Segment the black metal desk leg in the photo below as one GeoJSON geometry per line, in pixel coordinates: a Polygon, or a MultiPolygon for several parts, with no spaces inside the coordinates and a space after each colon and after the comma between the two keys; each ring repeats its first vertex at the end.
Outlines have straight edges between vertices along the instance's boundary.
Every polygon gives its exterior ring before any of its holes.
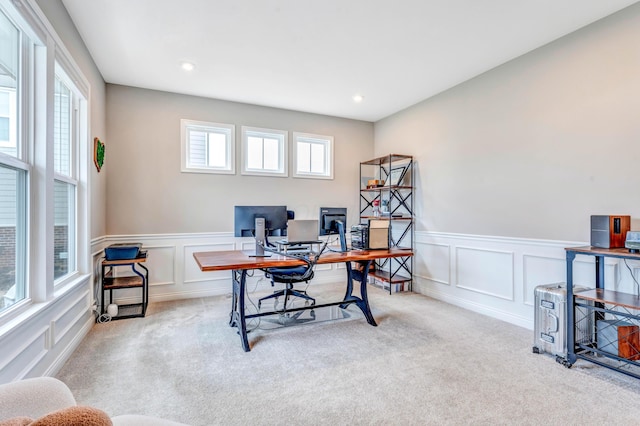
{"type": "Polygon", "coordinates": [[[229,318],[229,326],[233,327],[237,325],[238,318],[237,317],[238,309],[238,304],[239,284],[241,271],[235,270],[231,270],[232,278],[232,304],[230,313],[229,318]]]}
{"type": "MultiPolygon", "coordinates": [[[[362,267],[362,271],[355,271],[347,264],[347,290],[345,296],[344,301],[354,303],[361,309],[367,321],[370,325],[377,326],[377,324],[370,310],[367,293],[367,280],[369,268],[371,264],[371,261],[363,261],[358,262],[362,267]],[[360,299],[352,294],[353,290],[353,282],[354,276],[356,280],[360,281],[360,299]]],[[[339,305],[343,309],[347,306],[346,305],[339,305]]]]}
{"type": "Polygon", "coordinates": [[[247,352],[251,350],[248,343],[245,313],[245,292],[246,278],[247,270],[234,270],[232,273],[233,288],[232,303],[232,309],[230,315],[230,326],[238,328],[238,332],[240,336],[244,351],[247,352]]]}
{"type": "MultiPolygon", "coordinates": [[[[351,262],[347,262],[345,263],[347,274],[347,286],[344,298],[345,301],[350,299],[354,296],[352,295],[353,291],[353,272],[351,262]]],[[[345,310],[346,306],[347,305],[341,305],[340,308],[345,310]]]]}
{"type": "Polygon", "coordinates": [[[361,276],[361,301],[356,303],[362,310],[366,318],[368,323],[373,326],[378,326],[370,310],[370,307],[368,302],[367,287],[367,283],[368,273],[371,262],[372,261],[366,262],[363,274],[361,276]]]}

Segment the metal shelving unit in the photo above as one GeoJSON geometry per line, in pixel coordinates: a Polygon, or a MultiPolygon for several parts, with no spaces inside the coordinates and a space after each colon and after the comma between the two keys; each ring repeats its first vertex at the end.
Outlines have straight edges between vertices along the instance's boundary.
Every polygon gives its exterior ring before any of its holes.
{"type": "Polygon", "coordinates": [[[564,364],[569,368],[579,358],[636,378],[640,378],[640,297],[637,295],[606,289],[604,277],[604,263],[606,257],[625,259],[640,260],[640,254],[630,253],[627,249],[619,248],[608,249],[591,247],[566,248],[567,276],[567,302],[573,301],[567,310],[567,359],[564,364]],[[576,255],[595,256],[596,289],[573,293],[573,265],[576,255]],[[589,322],[590,331],[586,338],[576,339],[576,330],[585,328],[581,321],[589,322]],[[589,314],[582,319],[576,321],[576,308],[583,309],[589,314]]]}
{"type": "MultiPolygon", "coordinates": [[[[413,249],[414,235],[414,166],[413,157],[408,155],[391,154],[360,163],[360,223],[367,224],[370,219],[390,220],[389,247],[413,249]],[[368,185],[371,180],[378,180],[378,185],[368,185]],[[374,204],[378,204],[379,214],[375,212],[374,204]]],[[[390,294],[398,286],[402,286],[402,290],[412,290],[413,256],[391,259],[381,259],[375,262],[375,270],[370,270],[369,275],[388,286],[390,294]]]]}
{"type": "Polygon", "coordinates": [[[120,305],[118,311],[118,315],[110,319],[113,320],[145,316],[148,303],[148,270],[143,263],[146,262],[147,256],[146,250],[137,257],[133,259],[117,260],[103,260],[101,265],[102,269],[101,291],[102,305],[101,314],[105,314],[107,305],[105,295],[108,291],[109,299],[109,303],[113,303],[113,291],[122,289],[141,288],[141,294],[140,302],[126,305],[120,305]],[[116,276],[115,269],[121,267],[130,267],[131,275],[120,276],[116,276]],[[143,271],[137,270],[138,265],[143,271]]]}

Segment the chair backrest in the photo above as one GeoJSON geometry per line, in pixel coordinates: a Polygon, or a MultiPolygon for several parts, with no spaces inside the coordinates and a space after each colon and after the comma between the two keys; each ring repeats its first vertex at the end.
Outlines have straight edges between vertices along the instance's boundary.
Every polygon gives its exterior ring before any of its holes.
{"type": "Polygon", "coordinates": [[[306,264],[302,266],[305,268],[301,270],[300,266],[290,267],[284,267],[268,268],[264,270],[274,278],[282,278],[289,282],[301,282],[310,280],[313,276],[315,266],[327,247],[328,241],[326,241],[318,252],[313,252],[312,255],[305,255],[293,254],[279,251],[266,247],[263,249],[272,253],[303,261],[306,264]]]}

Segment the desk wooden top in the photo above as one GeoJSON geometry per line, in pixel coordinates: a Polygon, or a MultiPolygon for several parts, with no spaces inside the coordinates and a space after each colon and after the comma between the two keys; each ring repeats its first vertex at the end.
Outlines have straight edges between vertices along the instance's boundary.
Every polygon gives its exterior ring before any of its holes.
{"type": "Polygon", "coordinates": [[[565,251],[570,252],[574,252],[577,254],[591,255],[596,256],[617,257],[622,258],[635,259],[640,260],[640,253],[630,253],[628,248],[623,248],[601,248],[590,246],[583,246],[581,247],[571,247],[565,248],[565,251]]]}
{"type": "MultiPolygon", "coordinates": [[[[231,250],[233,251],[220,251],[198,252],[193,253],[194,258],[202,271],[212,271],[246,269],[258,269],[285,266],[290,266],[303,265],[304,262],[289,257],[273,254],[269,257],[250,257],[251,251],[231,250]]],[[[334,252],[324,252],[317,263],[319,264],[340,263],[354,261],[363,261],[386,258],[414,256],[412,250],[408,249],[396,249],[386,250],[354,250],[342,253],[334,252]]]]}

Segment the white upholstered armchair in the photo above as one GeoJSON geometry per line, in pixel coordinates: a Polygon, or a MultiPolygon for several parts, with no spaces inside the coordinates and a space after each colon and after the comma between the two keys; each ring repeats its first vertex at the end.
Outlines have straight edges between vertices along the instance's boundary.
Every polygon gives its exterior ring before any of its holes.
{"type": "Polygon", "coordinates": [[[13,425],[30,425],[29,419],[35,424],[86,424],[101,425],[105,424],[147,426],[178,426],[182,424],[171,421],[142,415],[123,415],[109,418],[106,413],[94,408],[78,406],[73,395],[68,387],[60,380],[49,377],[38,377],[0,385],[0,426],[4,424],[13,425]],[[57,423],[50,421],[49,416],[55,417],[57,423]],[[92,421],[87,421],[88,417],[92,421]]]}

